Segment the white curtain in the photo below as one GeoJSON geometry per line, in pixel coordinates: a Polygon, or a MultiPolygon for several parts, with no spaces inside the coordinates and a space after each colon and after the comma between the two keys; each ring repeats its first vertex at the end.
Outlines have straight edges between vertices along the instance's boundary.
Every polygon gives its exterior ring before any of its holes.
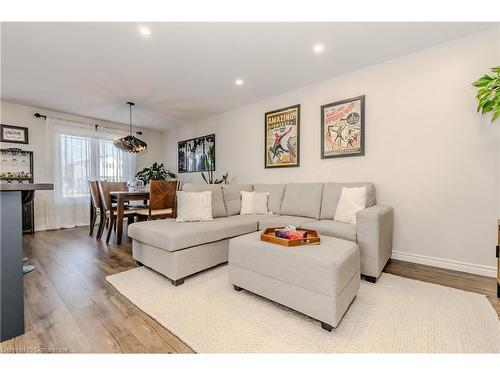
{"type": "Polygon", "coordinates": [[[90,196],[88,185],[88,180],[131,181],[135,170],[135,156],[117,149],[113,144],[113,140],[126,135],[126,131],[107,128],[88,123],[82,123],[55,118],[47,117],[46,122],[46,167],[48,179],[54,183],[54,190],[46,202],[46,217],[47,229],[67,228],[89,224],[90,196]]]}

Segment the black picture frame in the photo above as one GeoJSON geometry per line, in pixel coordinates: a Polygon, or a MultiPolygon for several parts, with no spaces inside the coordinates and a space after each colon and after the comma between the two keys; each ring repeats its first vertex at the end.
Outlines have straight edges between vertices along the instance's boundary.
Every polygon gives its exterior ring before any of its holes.
{"type": "MultiPolygon", "coordinates": [[[[365,154],[365,94],[357,97],[351,98],[322,105],[320,110],[321,124],[321,159],[337,158],[341,157],[364,156],[365,154]],[[358,151],[326,155],[325,152],[325,140],[326,136],[325,131],[325,110],[334,107],[357,101],[359,101],[359,140],[360,145],[358,151]]],[[[349,124],[346,126],[352,125],[356,130],[355,123],[349,122],[348,117],[352,115],[354,120],[356,116],[351,111],[344,120],[349,124]]],[[[337,140],[340,134],[340,144],[344,139],[342,133],[337,133],[337,140]]]]}
{"type": "Polygon", "coordinates": [[[215,134],[210,134],[204,136],[178,141],[178,173],[190,173],[210,171],[215,171],[216,165],[216,159],[215,134]],[[211,168],[207,169],[203,160],[201,160],[209,156],[209,148],[213,146],[213,153],[212,160],[210,164],[211,168]],[[191,148],[191,152],[187,150],[191,148]]]}
{"type": "Polygon", "coordinates": [[[0,141],[2,142],[9,143],[24,144],[28,144],[29,142],[29,136],[28,131],[30,130],[26,127],[14,126],[15,125],[0,124],[0,141]],[[21,140],[14,140],[6,138],[4,133],[6,129],[11,129],[15,131],[23,131],[24,133],[24,138],[21,140]]]}
{"type": "Polygon", "coordinates": [[[269,169],[277,168],[281,168],[300,167],[300,103],[295,105],[289,106],[275,110],[266,112],[264,115],[264,168],[269,169]],[[296,111],[296,148],[295,152],[296,156],[296,162],[288,164],[279,164],[273,165],[268,163],[268,154],[269,150],[268,145],[268,117],[274,114],[286,111],[296,111]]]}

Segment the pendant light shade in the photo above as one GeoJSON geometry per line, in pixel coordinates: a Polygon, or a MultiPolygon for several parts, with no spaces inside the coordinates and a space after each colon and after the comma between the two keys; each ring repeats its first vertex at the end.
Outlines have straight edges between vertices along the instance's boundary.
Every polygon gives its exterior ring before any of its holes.
{"type": "Polygon", "coordinates": [[[132,106],[135,104],[132,102],[126,102],[129,106],[129,135],[115,140],[114,142],[114,146],[123,151],[133,153],[139,153],[147,149],[147,144],[141,140],[132,135],[132,106]]]}

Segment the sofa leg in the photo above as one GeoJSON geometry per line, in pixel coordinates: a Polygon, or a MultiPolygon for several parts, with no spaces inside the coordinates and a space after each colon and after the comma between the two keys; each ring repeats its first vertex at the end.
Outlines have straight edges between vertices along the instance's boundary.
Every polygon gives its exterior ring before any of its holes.
{"type": "Polygon", "coordinates": [[[329,332],[331,332],[333,329],[334,328],[330,325],[326,323],[322,322],[321,321],[321,325],[322,329],[327,330],[329,332]]]}
{"type": "Polygon", "coordinates": [[[184,282],[184,278],[180,278],[182,279],[175,280],[171,280],[172,285],[177,286],[182,285],[184,282]]]}
{"type": "Polygon", "coordinates": [[[136,265],[139,266],[137,267],[144,266],[144,264],[138,261],[136,261],[136,265]]]}
{"type": "Polygon", "coordinates": [[[242,288],[238,286],[234,285],[233,286],[235,291],[242,291],[242,288]]]}
{"type": "Polygon", "coordinates": [[[376,283],[377,279],[376,277],[370,276],[364,276],[365,280],[371,283],[376,283]]]}

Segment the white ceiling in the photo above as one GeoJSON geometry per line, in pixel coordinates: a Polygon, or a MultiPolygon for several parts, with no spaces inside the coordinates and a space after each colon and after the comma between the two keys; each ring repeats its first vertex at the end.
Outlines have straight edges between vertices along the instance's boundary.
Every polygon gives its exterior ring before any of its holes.
{"type": "Polygon", "coordinates": [[[139,23],[1,23],[1,94],[4,99],[105,120],[128,123],[128,111],[125,101],[134,100],[134,123],[141,126],[161,129],[179,125],[317,82],[414,51],[480,31],[498,25],[490,23],[150,23],[151,37],[145,37],[138,32],[139,23]],[[313,44],[322,42],[326,48],[322,55],[315,55],[312,51],[313,44]],[[234,84],[235,78],[243,78],[245,83],[241,88],[234,84]]]}

